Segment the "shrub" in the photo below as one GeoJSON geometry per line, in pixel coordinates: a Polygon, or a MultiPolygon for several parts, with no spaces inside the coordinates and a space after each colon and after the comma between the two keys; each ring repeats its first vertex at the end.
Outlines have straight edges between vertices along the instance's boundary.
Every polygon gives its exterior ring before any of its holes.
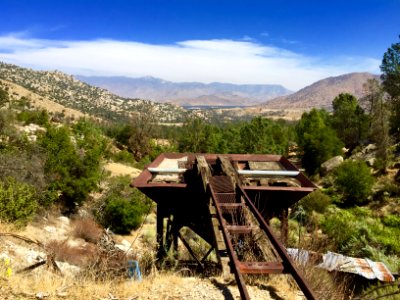
{"type": "Polygon", "coordinates": [[[372,256],[371,247],[382,250],[387,255],[395,255],[400,252],[400,243],[397,237],[400,235],[400,228],[396,225],[399,219],[395,218],[381,219],[373,216],[370,209],[357,207],[350,209],[337,209],[329,210],[321,224],[323,231],[335,242],[336,250],[348,255],[373,258],[372,256]]]}
{"type": "Polygon", "coordinates": [[[30,220],[36,211],[38,205],[36,198],[36,191],[31,185],[24,183],[19,182],[14,179],[9,177],[4,181],[0,181],[0,219],[7,222],[14,222],[21,225],[26,224],[26,222],[30,220]]]}
{"type": "Polygon", "coordinates": [[[27,125],[32,123],[43,126],[47,126],[49,123],[49,116],[46,110],[42,110],[40,111],[36,110],[34,111],[23,111],[17,115],[17,119],[27,125]]]}
{"type": "Polygon", "coordinates": [[[302,206],[306,213],[311,214],[313,210],[314,211],[320,213],[324,213],[326,209],[327,206],[331,204],[331,200],[329,196],[325,195],[324,193],[319,190],[316,190],[305,197],[297,204],[302,206]]]}
{"type": "Polygon", "coordinates": [[[132,166],[135,162],[135,160],[133,156],[133,155],[126,150],[122,150],[112,155],[112,157],[113,161],[118,162],[132,164],[132,166]]]}
{"type": "Polygon", "coordinates": [[[138,227],[142,220],[142,216],[144,212],[144,208],[141,204],[136,201],[128,199],[117,197],[112,197],[107,199],[105,204],[104,211],[104,218],[103,223],[113,231],[117,233],[124,234],[128,234],[132,230],[138,227]]]}
{"type": "Polygon", "coordinates": [[[126,234],[140,226],[143,219],[143,216],[149,208],[150,202],[139,190],[131,188],[129,185],[130,177],[117,177],[110,184],[110,189],[103,199],[103,203],[102,207],[97,214],[98,221],[105,227],[109,227],[114,232],[122,234],[126,234]]]}
{"type": "Polygon", "coordinates": [[[374,178],[371,174],[370,170],[366,164],[362,161],[356,161],[348,160],[338,167],[335,172],[335,179],[334,181],[337,191],[342,194],[343,198],[343,203],[347,206],[351,206],[365,204],[372,192],[372,186],[374,182],[374,178]]]}
{"type": "Polygon", "coordinates": [[[382,222],[384,224],[387,226],[392,227],[396,227],[400,228],[400,216],[392,215],[388,215],[383,217],[382,222]]]}

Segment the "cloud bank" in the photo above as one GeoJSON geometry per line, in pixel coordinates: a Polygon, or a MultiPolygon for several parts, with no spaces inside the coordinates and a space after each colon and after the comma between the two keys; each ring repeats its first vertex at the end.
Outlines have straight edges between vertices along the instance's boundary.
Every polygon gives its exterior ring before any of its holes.
{"type": "Polygon", "coordinates": [[[37,39],[15,35],[0,36],[0,61],[7,62],[36,69],[52,70],[57,69],[71,74],[105,76],[126,76],[131,77],[152,76],[172,81],[180,82],[195,81],[207,83],[214,82],[225,82],[241,84],[280,84],[292,90],[297,90],[318,80],[331,76],[335,76],[351,72],[367,72],[378,73],[380,60],[366,57],[344,57],[336,58],[326,61],[321,58],[304,55],[273,46],[261,44],[251,40],[244,40],[238,41],[225,39],[213,40],[192,40],[182,41],[167,45],[159,45],[136,42],[99,39],[86,41],[72,41],[37,39]]]}

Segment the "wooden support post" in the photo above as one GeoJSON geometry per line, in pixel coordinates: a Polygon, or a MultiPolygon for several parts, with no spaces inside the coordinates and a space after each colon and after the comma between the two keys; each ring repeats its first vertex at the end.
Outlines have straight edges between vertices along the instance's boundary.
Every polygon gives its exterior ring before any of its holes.
{"type": "Polygon", "coordinates": [[[179,229],[176,224],[173,227],[172,233],[173,243],[173,248],[175,260],[179,258],[178,245],[178,237],[179,229]]]}
{"type": "Polygon", "coordinates": [[[284,246],[287,246],[288,238],[288,208],[284,207],[281,211],[281,241],[284,246]]]}
{"type": "Polygon", "coordinates": [[[164,216],[162,208],[159,204],[157,207],[157,212],[156,231],[157,231],[156,235],[157,247],[158,247],[157,252],[157,260],[161,260],[164,256],[165,255],[164,246],[163,236],[164,234],[164,223],[163,225],[164,220],[164,216]]]}

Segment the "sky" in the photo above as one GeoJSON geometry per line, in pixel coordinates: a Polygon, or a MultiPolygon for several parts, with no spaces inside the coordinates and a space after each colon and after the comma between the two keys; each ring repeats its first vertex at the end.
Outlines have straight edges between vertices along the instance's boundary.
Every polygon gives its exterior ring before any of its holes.
{"type": "Polygon", "coordinates": [[[383,54],[391,44],[399,41],[400,27],[400,0],[333,0],[329,1],[285,0],[280,1],[258,0],[104,0],[0,0],[0,61],[40,70],[58,70],[75,75],[143,77],[151,76],[177,82],[222,82],[242,84],[280,84],[295,91],[323,78],[354,72],[380,73],[379,67],[383,54]]]}

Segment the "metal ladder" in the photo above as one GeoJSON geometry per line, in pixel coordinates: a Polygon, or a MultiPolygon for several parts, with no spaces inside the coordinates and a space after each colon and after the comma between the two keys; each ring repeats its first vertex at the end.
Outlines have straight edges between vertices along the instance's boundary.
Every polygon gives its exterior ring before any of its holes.
{"type": "Polygon", "coordinates": [[[218,156],[217,162],[220,171],[215,175],[203,157],[197,157],[198,167],[202,177],[204,188],[210,198],[210,210],[212,218],[217,220],[219,226],[214,226],[217,253],[220,258],[228,257],[230,270],[234,273],[240,294],[242,299],[250,299],[246,286],[244,274],[258,275],[290,273],[307,299],[316,299],[311,289],[298,271],[289,257],[284,247],[273,234],[269,226],[243,189],[236,171],[226,157],[218,156]]]}

